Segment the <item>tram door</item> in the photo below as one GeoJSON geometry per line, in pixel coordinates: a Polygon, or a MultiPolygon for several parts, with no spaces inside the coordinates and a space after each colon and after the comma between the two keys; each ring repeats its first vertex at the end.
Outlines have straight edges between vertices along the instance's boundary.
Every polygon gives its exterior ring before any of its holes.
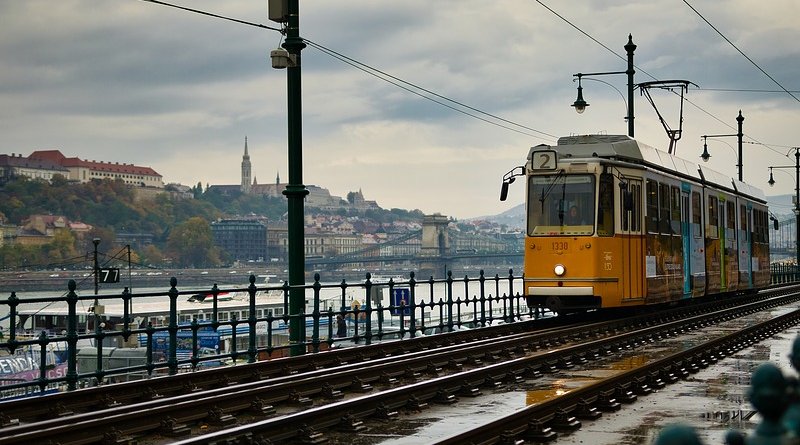
{"type": "Polygon", "coordinates": [[[620,280],[622,300],[642,300],[645,296],[645,246],[643,220],[643,196],[642,191],[643,183],[641,179],[627,179],[627,187],[619,202],[623,204],[620,207],[622,215],[620,219],[622,232],[621,246],[622,258],[624,258],[623,267],[620,280]]]}
{"type": "Polygon", "coordinates": [[[683,278],[684,282],[683,289],[683,297],[687,298],[691,297],[691,254],[692,250],[690,242],[692,240],[690,212],[690,189],[688,184],[684,184],[681,193],[681,229],[682,245],[683,267],[683,278]]]}

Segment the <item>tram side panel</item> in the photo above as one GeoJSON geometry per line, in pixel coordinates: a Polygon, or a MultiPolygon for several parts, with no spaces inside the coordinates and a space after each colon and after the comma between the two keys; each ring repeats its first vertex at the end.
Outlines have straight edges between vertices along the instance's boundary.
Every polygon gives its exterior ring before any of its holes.
{"type": "Polygon", "coordinates": [[[680,234],[680,191],[676,184],[672,184],[669,178],[654,176],[646,181],[646,197],[645,274],[647,286],[646,299],[646,304],[657,304],[679,299],[683,293],[684,276],[683,247],[680,234]]]}

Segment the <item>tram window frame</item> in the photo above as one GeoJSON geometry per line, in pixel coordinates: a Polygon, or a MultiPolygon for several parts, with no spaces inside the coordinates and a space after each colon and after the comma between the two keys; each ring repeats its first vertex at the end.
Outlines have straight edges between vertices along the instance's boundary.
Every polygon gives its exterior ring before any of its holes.
{"type": "Polygon", "coordinates": [[[715,196],[709,196],[709,201],[707,211],[708,220],[707,222],[708,230],[706,231],[706,235],[708,238],[715,239],[719,238],[718,226],[719,222],[718,207],[718,198],[715,196]]]}
{"type": "Polygon", "coordinates": [[[658,183],[651,179],[647,179],[646,182],[646,231],[649,233],[658,233],[659,219],[658,196],[658,183]]]}
{"type": "Polygon", "coordinates": [[[675,186],[671,186],[670,191],[670,203],[671,207],[670,230],[672,235],[681,236],[681,231],[680,229],[681,225],[681,214],[680,205],[681,191],[679,187],[675,186]]]}
{"type": "Polygon", "coordinates": [[[692,225],[693,227],[692,232],[694,238],[700,238],[702,232],[700,229],[702,222],[701,214],[702,210],[701,198],[700,193],[696,191],[692,191],[691,196],[692,225]]]}
{"type": "Polygon", "coordinates": [[[668,235],[671,234],[671,214],[670,197],[671,197],[669,184],[661,183],[659,187],[659,233],[668,235]]]}
{"type": "MultiPolygon", "coordinates": [[[[623,231],[637,232],[641,232],[640,220],[641,198],[641,190],[642,186],[640,181],[628,180],[627,183],[627,192],[630,193],[633,205],[630,211],[626,211],[623,204],[620,207],[622,213],[621,220],[621,226],[623,231]]],[[[621,196],[621,201],[624,203],[625,198],[621,196]]]]}
{"type": "Polygon", "coordinates": [[[615,201],[614,196],[614,176],[610,173],[601,173],[598,183],[598,200],[597,223],[596,235],[606,237],[615,235],[614,205],[615,201]]]}
{"type": "Polygon", "coordinates": [[[726,202],[726,229],[735,230],[736,226],[736,209],[735,204],[731,199],[726,202]]]}

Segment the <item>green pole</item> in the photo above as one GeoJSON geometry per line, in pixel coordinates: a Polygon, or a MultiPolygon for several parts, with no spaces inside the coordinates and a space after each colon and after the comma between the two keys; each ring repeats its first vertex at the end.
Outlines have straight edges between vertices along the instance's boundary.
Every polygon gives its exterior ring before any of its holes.
{"type": "Polygon", "coordinates": [[[305,298],[304,283],[304,198],[309,193],[303,183],[302,170],[302,123],[301,94],[301,50],[306,46],[299,34],[299,0],[288,0],[288,21],[286,29],[286,39],[282,46],[294,57],[294,63],[287,68],[288,139],[289,182],[283,193],[288,199],[288,251],[289,283],[291,287],[289,294],[290,328],[290,352],[292,356],[305,354],[305,323],[301,316],[304,312],[305,298]]]}

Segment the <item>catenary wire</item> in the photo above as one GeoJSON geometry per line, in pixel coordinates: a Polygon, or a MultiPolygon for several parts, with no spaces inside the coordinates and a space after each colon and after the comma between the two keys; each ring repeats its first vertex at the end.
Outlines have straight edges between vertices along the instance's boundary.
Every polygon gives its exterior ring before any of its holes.
{"type": "Polygon", "coordinates": [[[708,20],[695,8],[686,0],[682,1],[727,42],[746,59],[786,93],[800,103],[800,99],[782,85],[753,60],[748,56],[729,39],[716,27],[708,20]]]}

